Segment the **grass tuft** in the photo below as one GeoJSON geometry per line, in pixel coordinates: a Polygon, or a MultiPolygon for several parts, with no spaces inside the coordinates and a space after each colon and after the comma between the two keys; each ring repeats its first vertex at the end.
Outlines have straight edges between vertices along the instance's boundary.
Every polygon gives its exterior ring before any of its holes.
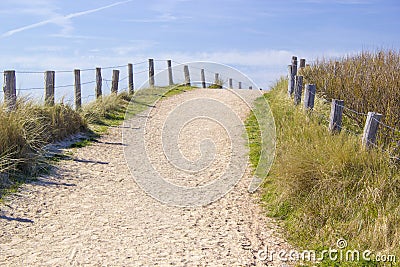
{"type": "Polygon", "coordinates": [[[21,176],[35,176],[43,167],[43,163],[45,160],[43,148],[46,144],[63,139],[67,136],[86,129],[87,125],[83,118],[69,106],[61,103],[53,106],[42,106],[28,99],[20,98],[14,110],[9,111],[5,108],[4,104],[0,104],[0,123],[2,126],[0,130],[0,194],[6,188],[21,182],[21,176]]]}

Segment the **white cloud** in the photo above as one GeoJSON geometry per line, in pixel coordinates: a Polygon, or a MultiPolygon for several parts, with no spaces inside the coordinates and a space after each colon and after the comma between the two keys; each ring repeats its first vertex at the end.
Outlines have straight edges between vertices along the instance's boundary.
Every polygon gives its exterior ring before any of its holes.
{"type": "Polygon", "coordinates": [[[275,66],[280,64],[284,64],[292,57],[293,52],[284,50],[260,50],[256,51],[232,51],[218,52],[180,53],[170,53],[165,55],[178,61],[179,60],[185,62],[196,60],[210,61],[214,62],[218,62],[230,65],[236,65],[259,66],[275,66]]]}
{"type": "Polygon", "coordinates": [[[26,31],[32,29],[43,26],[49,24],[55,24],[63,28],[61,34],[65,34],[69,33],[73,29],[71,19],[74,18],[94,13],[133,1],[134,0],[128,0],[124,1],[121,1],[108,5],[101,7],[80,12],[73,13],[66,15],[56,14],[58,13],[46,12],[52,14],[50,19],[44,20],[37,23],[32,24],[11,30],[6,32],[1,35],[1,37],[8,37],[20,32],[26,31]]]}
{"type": "Polygon", "coordinates": [[[191,17],[179,17],[179,18],[169,13],[165,13],[163,14],[162,14],[153,18],[135,19],[129,19],[124,21],[128,22],[132,22],[145,23],[155,23],[166,22],[170,22],[175,21],[179,19],[187,19],[191,17]]]}
{"type": "Polygon", "coordinates": [[[63,16],[67,19],[69,19],[81,16],[86,15],[97,12],[116,6],[130,2],[134,1],[132,0],[125,0],[127,1],[122,1],[118,2],[108,5],[98,8],[85,11],[73,13],[65,16],[63,16]]]}
{"type": "Polygon", "coordinates": [[[186,2],[190,2],[190,0],[159,0],[157,1],[153,1],[152,5],[152,9],[157,12],[162,13],[171,13],[177,9],[178,9],[181,4],[186,2]]]}
{"type": "Polygon", "coordinates": [[[52,52],[61,52],[69,49],[65,46],[52,46],[48,45],[50,46],[39,46],[31,47],[31,46],[26,48],[26,51],[35,52],[47,52],[45,53],[52,52]]]}
{"type": "Polygon", "coordinates": [[[119,56],[127,56],[131,55],[136,54],[139,52],[145,51],[153,47],[158,44],[157,42],[149,40],[131,40],[129,45],[121,46],[116,47],[111,49],[113,53],[115,53],[119,56]]]}
{"type": "Polygon", "coordinates": [[[67,39],[86,40],[94,40],[111,41],[116,40],[115,38],[109,37],[99,36],[81,35],[75,35],[63,32],[56,34],[52,34],[49,36],[54,37],[67,39]]]}
{"type": "Polygon", "coordinates": [[[149,23],[155,23],[170,22],[185,19],[190,19],[193,17],[189,16],[181,16],[175,15],[177,9],[178,11],[180,3],[188,2],[191,0],[159,0],[152,3],[151,2],[151,7],[150,9],[158,15],[154,16],[155,17],[142,18],[138,18],[125,20],[126,22],[149,23]]]}

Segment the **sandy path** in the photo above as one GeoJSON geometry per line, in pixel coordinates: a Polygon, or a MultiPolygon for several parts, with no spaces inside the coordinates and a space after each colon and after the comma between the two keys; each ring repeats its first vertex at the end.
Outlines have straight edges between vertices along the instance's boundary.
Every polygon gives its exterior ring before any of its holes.
{"type": "MultiPolygon", "coordinates": [[[[288,248],[279,233],[279,229],[273,221],[264,216],[262,209],[257,203],[258,195],[246,192],[251,179],[250,170],[247,164],[242,178],[229,193],[217,201],[204,207],[190,207],[182,208],[164,204],[151,197],[138,186],[127,165],[124,155],[127,144],[122,144],[122,127],[111,129],[109,134],[102,137],[95,144],[74,151],[73,160],[63,160],[51,175],[31,184],[24,185],[6,204],[1,206],[0,229],[0,266],[264,266],[257,258],[257,251],[266,247],[276,251],[288,248]]],[[[146,144],[147,154],[143,151],[136,151],[136,155],[148,158],[154,169],[170,182],[183,186],[193,186],[206,185],[222,172],[229,162],[247,152],[243,136],[229,136],[224,126],[204,118],[193,121],[182,128],[177,142],[184,159],[196,162],[202,155],[198,146],[204,138],[212,139],[214,146],[214,160],[197,173],[177,169],[168,162],[163,152],[161,129],[170,112],[186,101],[201,98],[212,99],[223,103],[243,121],[250,108],[235,94],[228,90],[195,90],[159,102],[148,118],[137,116],[125,125],[124,132],[137,129],[138,120],[147,119],[146,144]],[[240,143],[243,150],[234,155],[228,151],[234,142],[240,143]]],[[[242,90],[241,94],[250,101],[260,95],[255,91],[242,90]]],[[[281,262],[275,261],[268,265],[281,266],[281,262]]]]}

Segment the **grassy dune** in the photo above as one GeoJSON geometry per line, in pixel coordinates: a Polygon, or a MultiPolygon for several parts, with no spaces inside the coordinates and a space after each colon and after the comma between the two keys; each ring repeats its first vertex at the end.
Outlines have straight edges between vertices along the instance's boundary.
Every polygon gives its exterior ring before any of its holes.
{"type": "MultiPolygon", "coordinates": [[[[263,191],[263,202],[269,215],[281,220],[287,233],[287,237],[297,248],[321,250],[328,247],[335,248],[339,237],[347,240],[350,248],[362,250],[367,249],[400,255],[400,166],[391,161],[388,154],[379,150],[364,151],[361,146],[360,137],[344,132],[335,136],[329,133],[325,121],[316,113],[308,116],[300,107],[295,107],[292,100],[287,97],[287,81],[282,79],[264,96],[269,102],[275,121],[277,133],[277,144],[276,157],[271,170],[265,180],[263,191]]],[[[374,262],[347,263],[343,262],[331,262],[327,260],[320,264],[321,266],[374,266],[374,262]]],[[[318,98],[315,108],[319,114],[328,114],[330,105],[318,98]]],[[[251,160],[255,166],[259,160],[256,155],[260,147],[251,147],[251,160]]],[[[253,115],[247,119],[247,129],[257,128],[257,121],[253,115]]]]}
{"type": "MultiPolygon", "coordinates": [[[[303,69],[301,73],[304,77],[306,83],[314,83],[317,87],[317,93],[325,98],[330,99],[332,98],[344,100],[346,107],[364,114],[370,111],[378,112],[384,115],[382,121],[389,126],[400,129],[400,52],[393,50],[379,50],[381,51],[371,52],[365,51],[355,55],[346,56],[336,60],[328,59],[324,59],[318,60],[309,67],[303,69]]],[[[400,143],[400,133],[381,126],[378,136],[378,141],[380,145],[392,148],[394,150],[400,143]]],[[[346,110],[343,113],[359,127],[363,127],[365,120],[365,116],[346,110]]]]}
{"type": "Polygon", "coordinates": [[[0,105],[0,184],[0,188],[4,188],[19,182],[22,176],[29,175],[35,176],[44,166],[43,147],[47,144],[54,141],[60,140],[71,134],[87,129],[87,125],[84,119],[68,105],[60,104],[50,107],[40,105],[30,100],[24,99],[19,99],[15,110],[8,112],[3,105],[0,105]]]}

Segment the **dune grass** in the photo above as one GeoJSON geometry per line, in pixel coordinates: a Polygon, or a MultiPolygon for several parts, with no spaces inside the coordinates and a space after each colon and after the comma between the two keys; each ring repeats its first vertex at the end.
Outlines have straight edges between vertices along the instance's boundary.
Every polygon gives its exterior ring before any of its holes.
{"type": "MultiPolygon", "coordinates": [[[[275,119],[277,135],[277,147],[275,161],[263,185],[263,203],[269,215],[278,218],[283,224],[289,241],[300,249],[314,249],[321,250],[328,247],[336,248],[336,241],[340,238],[346,239],[350,248],[362,250],[367,249],[374,251],[400,255],[400,166],[393,163],[386,152],[379,150],[366,151],[362,149],[359,136],[351,135],[345,132],[335,135],[328,133],[325,121],[316,114],[308,115],[300,108],[293,105],[293,101],[287,98],[287,81],[282,79],[264,97],[268,100],[275,119]]],[[[325,266],[376,266],[377,262],[333,262],[326,260],[319,264],[325,266]]],[[[316,108],[321,114],[329,112],[329,105],[320,99],[316,102],[316,108]]],[[[257,164],[259,147],[254,145],[250,150],[252,164],[257,164]]],[[[257,128],[255,117],[251,115],[247,121],[247,129],[257,128]]]]}
{"type": "Polygon", "coordinates": [[[75,111],[70,106],[62,104],[57,104],[53,106],[46,106],[40,105],[31,100],[22,98],[18,100],[15,110],[7,111],[3,104],[0,105],[0,190],[22,182],[26,176],[34,176],[42,170],[45,166],[44,161],[45,161],[43,147],[49,143],[60,140],[74,133],[87,129],[87,125],[84,119],[75,111]]]}
{"type": "MultiPolygon", "coordinates": [[[[394,128],[400,129],[400,52],[395,50],[378,50],[374,52],[364,51],[360,53],[352,55],[348,55],[337,59],[320,59],[315,62],[300,72],[304,77],[306,83],[315,83],[317,88],[317,93],[327,99],[334,98],[344,100],[345,106],[360,113],[366,113],[370,111],[377,112],[383,114],[382,122],[394,128]]],[[[400,156],[400,151],[396,150],[400,142],[400,132],[389,129],[381,126],[378,135],[378,144],[392,149],[400,156]]],[[[352,120],[354,124],[361,128],[365,125],[365,116],[346,110],[344,112],[346,117],[352,120]]]]}

